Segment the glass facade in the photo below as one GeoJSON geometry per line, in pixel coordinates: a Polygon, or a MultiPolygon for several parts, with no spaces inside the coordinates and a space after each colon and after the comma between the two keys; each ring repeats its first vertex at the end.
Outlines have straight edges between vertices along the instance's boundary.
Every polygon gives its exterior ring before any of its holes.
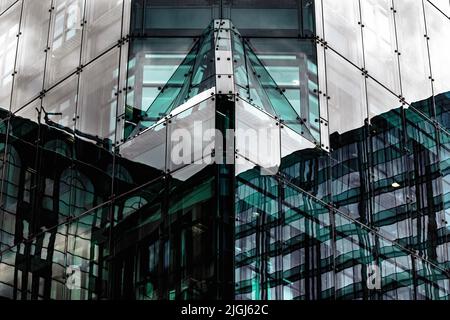
{"type": "Polygon", "coordinates": [[[0,298],[13,299],[95,300],[100,299],[179,300],[192,299],[287,300],[450,300],[450,57],[447,49],[450,32],[450,3],[446,0],[184,0],[0,0],[0,298]]]}

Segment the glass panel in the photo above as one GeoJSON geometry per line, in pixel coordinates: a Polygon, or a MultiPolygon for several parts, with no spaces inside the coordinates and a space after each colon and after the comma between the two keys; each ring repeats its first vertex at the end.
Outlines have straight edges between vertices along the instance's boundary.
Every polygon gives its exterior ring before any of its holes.
{"type": "MultiPolygon", "coordinates": [[[[158,87],[158,93],[150,105],[146,106],[143,112],[129,108],[126,115],[128,125],[125,129],[127,134],[132,136],[153,124],[163,117],[167,115],[173,110],[186,102],[191,98],[213,87],[215,78],[211,77],[214,73],[214,60],[212,56],[215,50],[211,50],[214,33],[212,28],[207,28],[201,38],[187,55],[183,62],[178,67],[167,82],[163,87],[158,87]]],[[[155,94],[154,89],[151,93],[155,94]]]]}
{"type": "MultiPolygon", "coordinates": [[[[95,284],[102,278],[102,245],[104,248],[104,241],[99,235],[103,232],[101,223],[101,208],[97,212],[92,213],[66,225],[62,224],[56,227],[44,228],[27,242],[9,250],[8,254],[1,257],[1,268],[5,268],[14,263],[11,271],[14,276],[15,298],[39,300],[46,299],[74,300],[83,299],[95,299],[99,293],[95,284]]],[[[0,283],[7,283],[9,275],[3,271],[0,275],[0,283]]],[[[5,295],[5,286],[0,285],[3,292],[0,295],[5,295]]]]}
{"type": "Polygon", "coordinates": [[[0,30],[2,30],[0,37],[0,109],[9,111],[10,107],[11,92],[12,86],[16,55],[17,41],[17,35],[19,31],[19,26],[21,10],[21,3],[17,3],[6,12],[2,14],[0,21],[0,30]]]}
{"type": "Polygon", "coordinates": [[[251,39],[250,43],[256,54],[274,81],[283,92],[285,96],[297,114],[303,121],[317,141],[319,141],[319,106],[316,93],[318,88],[316,52],[315,45],[311,41],[292,39],[251,39]]]}
{"type": "Polygon", "coordinates": [[[444,271],[429,263],[420,259],[415,259],[415,265],[417,281],[416,292],[417,290],[417,300],[448,300],[450,293],[450,283],[447,275],[444,271]]]}
{"type": "MultiPolygon", "coordinates": [[[[12,140],[6,150],[4,142],[2,142],[1,149],[1,153],[2,177],[3,181],[1,202],[2,206],[2,210],[0,212],[0,217],[2,222],[0,225],[2,249],[5,245],[12,246],[17,239],[23,238],[19,233],[16,237],[16,219],[20,179],[22,171],[21,167],[23,160],[23,155],[18,153],[16,146],[17,139],[9,137],[7,138],[12,140]]],[[[5,136],[2,140],[6,140],[5,136]]]]}
{"type": "Polygon", "coordinates": [[[71,217],[76,217],[81,215],[94,207],[96,201],[97,201],[95,192],[94,183],[91,177],[87,176],[85,172],[85,166],[76,166],[78,167],[68,168],[61,172],[61,176],[59,182],[59,209],[60,219],[71,217]]]}
{"type": "MultiPolygon", "coordinates": [[[[51,227],[66,220],[64,219],[70,215],[70,171],[67,170],[74,165],[74,138],[71,130],[63,129],[56,123],[49,121],[40,126],[41,134],[40,152],[38,174],[38,179],[41,185],[40,196],[34,198],[36,206],[40,208],[42,215],[46,217],[43,221],[47,228],[51,227]]],[[[41,112],[41,121],[43,116],[41,112]]]]}
{"type": "Polygon", "coordinates": [[[75,113],[78,94],[78,75],[74,75],[69,78],[50,90],[43,98],[42,107],[41,123],[63,130],[70,134],[73,134],[75,119],[75,113]]]}
{"type": "Polygon", "coordinates": [[[332,140],[331,167],[331,185],[332,201],[335,207],[341,211],[347,214],[351,217],[360,221],[368,221],[367,199],[368,187],[364,178],[365,177],[363,169],[367,164],[367,159],[365,155],[364,144],[361,135],[361,131],[354,130],[354,134],[349,135],[346,142],[341,142],[336,137],[336,141],[332,140]]]}
{"type": "Polygon", "coordinates": [[[49,11],[51,4],[51,0],[44,0],[42,1],[24,1],[21,23],[17,60],[16,67],[17,74],[14,81],[13,100],[11,110],[14,112],[31,100],[39,95],[43,88],[44,72],[49,25],[50,15],[49,11]]]}
{"type": "Polygon", "coordinates": [[[118,43],[121,38],[121,27],[123,4],[123,0],[87,0],[86,3],[85,33],[83,37],[83,62],[86,63],[94,58],[107,49],[118,43]]]}
{"type": "Polygon", "coordinates": [[[450,130],[450,92],[446,92],[448,93],[438,95],[434,97],[435,106],[436,112],[436,117],[439,122],[442,126],[448,130],[450,130]]]}
{"type": "Polygon", "coordinates": [[[330,133],[331,135],[336,132],[342,134],[364,126],[364,121],[367,117],[367,111],[364,78],[361,73],[361,71],[354,66],[343,59],[331,50],[326,50],[327,85],[328,95],[330,97],[328,105],[330,117],[329,121],[330,133]]]}
{"type": "MultiPolygon", "coordinates": [[[[318,104],[311,103],[309,108],[306,106],[295,109],[288,99],[287,94],[291,94],[291,101],[295,102],[295,90],[282,89],[275,81],[272,77],[267,68],[253,50],[248,43],[240,44],[241,40],[237,34],[233,34],[233,42],[236,49],[238,61],[235,67],[235,71],[237,74],[237,83],[236,90],[240,98],[278,118],[284,124],[311,141],[320,141],[318,111],[318,104]],[[244,56],[240,57],[242,48],[244,56]],[[244,70],[244,60],[245,62],[245,73],[244,70]]],[[[315,73],[315,67],[310,67],[315,73]]],[[[281,82],[286,81],[286,76],[283,81],[280,78],[281,82]]],[[[309,100],[308,94],[303,94],[307,96],[309,100]]]]}
{"type": "Polygon", "coordinates": [[[214,152],[215,146],[215,98],[210,98],[192,107],[184,105],[180,108],[173,111],[173,116],[164,121],[160,121],[148,129],[143,131],[120,146],[120,155],[127,159],[140,163],[152,168],[165,171],[167,162],[167,169],[172,172],[192,163],[199,165],[206,161],[209,163],[213,160],[209,156],[214,152]]]}
{"type": "Polygon", "coordinates": [[[231,2],[230,18],[234,24],[245,36],[250,35],[258,35],[270,33],[273,35],[297,35],[299,30],[298,5],[295,1],[290,0],[264,1],[264,2],[252,0],[253,1],[235,1],[231,2]]]}
{"type": "Polygon", "coordinates": [[[438,9],[448,17],[450,17],[450,3],[446,0],[431,0],[430,2],[434,4],[438,9]]]}
{"type": "Polygon", "coordinates": [[[447,40],[450,36],[450,20],[443,15],[427,1],[424,1],[425,7],[427,31],[429,38],[429,45],[431,65],[432,75],[434,80],[433,82],[434,94],[436,95],[442,93],[450,92],[450,75],[447,71],[450,67],[450,56],[444,53],[450,51],[450,45],[447,40]]]}
{"type": "Polygon", "coordinates": [[[173,1],[147,1],[145,6],[144,13],[145,18],[144,25],[144,31],[154,33],[164,30],[176,30],[178,36],[179,34],[190,30],[202,30],[210,23],[213,18],[213,12],[212,8],[213,1],[209,0],[201,1],[183,1],[181,6],[179,2],[173,1]],[[185,18],[189,16],[189,20],[185,18]]]}
{"type": "Polygon", "coordinates": [[[152,300],[162,298],[162,285],[166,283],[164,270],[161,272],[162,260],[160,256],[164,242],[160,240],[159,231],[163,227],[162,222],[165,216],[163,209],[163,201],[166,194],[166,182],[162,179],[152,181],[148,186],[131,192],[117,200],[114,207],[115,223],[111,239],[112,248],[118,254],[113,263],[114,268],[110,269],[110,275],[122,280],[115,283],[115,289],[112,295],[117,298],[152,300]]]}
{"type": "Polygon", "coordinates": [[[115,48],[90,64],[84,69],[80,76],[80,100],[77,111],[77,120],[76,125],[77,133],[80,138],[89,140],[101,144],[105,149],[110,149],[114,141],[114,132],[116,125],[116,114],[118,83],[119,49],[115,48]]]}
{"type": "Polygon", "coordinates": [[[213,153],[216,147],[215,142],[215,115],[215,98],[210,98],[186,110],[177,112],[177,108],[171,113],[176,114],[168,120],[168,141],[167,159],[168,170],[172,172],[184,166],[194,163],[198,165],[206,161],[210,164],[212,159],[206,159],[212,153],[213,153]]]}
{"type": "Polygon", "coordinates": [[[436,249],[436,262],[441,268],[448,269],[450,265],[450,252],[448,242],[448,233],[450,230],[450,155],[450,135],[441,131],[440,134],[440,158],[439,169],[442,177],[438,180],[441,197],[437,197],[437,201],[440,205],[437,207],[441,210],[436,213],[435,221],[436,225],[437,242],[438,246],[436,249]]]}
{"type": "Polygon", "coordinates": [[[107,271],[102,269],[103,258],[102,249],[106,247],[107,243],[105,237],[107,230],[105,223],[107,217],[109,213],[109,207],[105,206],[95,210],[91,213],[84,215],[67,226],[66,259],[67,266],[76,270],[75,276],[80,279],[68,279],[76,283],[68,283],[78,286],[77,290],[67,290],[67,295],[66,299],[73,300],[94,300],[100,292],[97,292],[95,284],[102,280],[102,273],[107,271]]]}
{"type": "MultiPolygon", "coordinates": [[[[215,63],[213,63],[215,57],[214,48],[215,43],[214,34],[207,31],[197,53],[196,62],[192,71],[191,79],[190,79],[192,87],[204,87],[203,83],[220,71],[215,69],[215,63]]],[[[187,98],[191,97],[198,93],[211,87],[212,86],[201,89],[203,90],[192,90],[197,93],[188,93],[187,98]]]]}
{"type": "Polygon", "coordinates": [[[8,299],[12,299],[16,298],[19,293],[20,296],[21,292],[20,280],[18,276],[19,272],[15,270],[23,268],[18,250],[20,249],[16,246],[4,251],[0,256],[0,297],[8,299]]]}
{"type": "Polygon", "coordinates": [[[54,235],[54,242],[48,244],[51,248],[53,244],[53,252],[50,251],[48,254],[51,258],[51,275],[49,280],[50,284],[50,298],[56,300],[63,300],[67,297],[69,289],[66,285],[66,273],[70,273],[68,267],[66,259],[67,241],[67,225],[59,225],[56,229],[51,231],[54,235]]]}
{"type": "Polygon", "coordinates": [[[5,219],[4,223],[0,223],[3,235],[2,242],[11,245],[19,242],[33,234],[34,231],[31,218],[34,212],[32,202],[34,194],[33,185],[35,183],[37,166],[36,159],[37,151],[37,147],[39,140],[38,112],[40,107],[40,101],[37,101],[19,111],[16,115],[11,117],[9,122],[8,143],[6,150],[2,150],[2,167],[3,174],[2,201],[2,209],[0,217],[5,219]]]}
{"type": "Polygon", "coordinates": [[[400,55],[401,78],[403,94],[407,102],[411,103],[428,98],[432,95],[431,88],[431,81],[429,80],[430,72],[427,45],[425,35],[424,15],[421,1],[395,1],[397,37],[400,55]]]}
{"type": "Polygon", "coordinates": [[[364,24],[363,33],[364,40],[365,68],[369,74],[379,81],[397,95],[400,95],[400,84],[397,49],[396,36],[393,12],[391,11],[392,4],[392,0],[368,0],[361,2],[362,19],[364,24]]]}
{"type": "Polygon", "coordinates": [[[167,122],[161,122],[148,129],[137,136],[119,146],[119,154],[124,158],[134,162],[143,164],[151,168],[164,171],[166,170],[166,154],[167,132],[167,122]]]}
{"type": "Polygon", "coordinates": [[[307,140],[297,133],[289,128],[281,125],[281,155],[282,161],[291,156],[303,150],[311,149],[315,149],[316,145],[311,142],[307,140]]]}
{"type": "Polygon", "coordinates": [[[144,9],[145,0],[134,0],[136,1],[131,1],[131,3],[129,4],[125,3],[125,6],[131,5],[130,23],[129,30],[129,34],[133,36],[139,34],[143,32],[143,26],[144,12],[143,7],[144,9]]]}
{"type": "Polygon", "coordinates": [[[295,288],[293,298],[304,300],[330,299],[334,296],[335,288],[335,278],[333,273],[334,263],[333,243],[332,239],[333,235],[329,210],[324,204],[297,189],[286,185],[283,198],[283,210],[285,222],[282,229],[283,267],[283,285],[295,288]],[[295,280],[300,281],[300,285],[295,285],[295,280]]]}
{"type": "Polygon", "coordinates": [[[118,258],[113,260],[112,276],[125,278],[116,285],[113,296],[125,298],[136,298],[149,300],[175,297],[179,299],[198,298],[215,295],[213,286],[197,286],[198,281],[211,281],[214,276],[216,253],[215,240],[211,231],[214,227],[210,208],[215,207],[215,167],[189,166],[178,171],[166,179],[155,179],[144,187],[129,193],[117,199],[114,212],[117,217],[117,223],[114,227],[111,241],[112,247],[118,258]],[[163,240],[160,236],[160,231],[169,236],[163,240]],[[191,171],[192,167],[203,169],[191,171]],[[163,205],[169,199],[168,207],[163,205]]]}
{"type": "Polygon", "coordinates": [[[281,129],[281,150],[283,157],[281,161],[280,175],[292,184],[324,201],[328,201],[329,193],[329,189],[328,185],[330,177],[329,170],[330,167],[328,154],[323,153],[305,139],[300,139],[296,133],[286,127],[281,129]]]}
{"type": "Polygon", "coordinates": [[[13,3],[17,1],[18,0],[0,0],[0,13],[3,13],[3,11],[9,8],[13,3]]]}
{"type": "MultiPolygon", "coordinates": [[[[240,40],[239,35],[233,30],[231,31],[232,35],[232,50],[234,57],[234,62],[233,66],[234,70],[234,79],[236,87],[241,89],[236,89],[240,92],[243,92],[247,87],[249,85],[249,81],[248,77],[245,52],[244,45],[243,41],[240,40]]],[[[248,94],[242,95],[247,96],[248,94]]]]}
{"type": "Polygon", "coordinates": [[[114,194],[125,194],[141,186],[159,178],[163,175],[166,170],[166,155],[167,127],[164,123],[150,129],[133,139],[126,142],[119,146],[114,161],[114,194]]]}
{"type": "Polygon", "coordinates": [[[368,287],[370,274],[373,268],[375,271],[378,267],[375,256],[375,237],[370,231],[357,223],[338,213],[335,216],[335,239],[336,251],[335,255],[336,273],[336,299],[373,299],[375,294],[374,291],[370,292],[368,287]]]}
{"type": "Polygon", "coordinates": [[[243,172],[237,177],[236,200],[235,245],[235,273],[236,289],[235,293],[237,299],[252,300],[268,299],[268,292],[270,287],[271,277],[269,277],[270,268],[269,265],[269,253],[275,254],[276,248],[281,246],[281,227],[280,218],[281,212],[278,200],[278,186],[277,182],[274,178],[266,176],[260,176],[257,170],[251,168],[254,166],[249,166],[250,170],[243,172]],[[278,231],[278,239],[275,239],[273,232],[271,238],[271,226],[275,226],[278,231]],[[271,241],[264,244],[262,239],[266,238],[271,241]],[[263,251],[257,250],[262,247],[263,251]],[[263,281],[263,277],[268,280],[263,281]],[[262,189],[258,189],[261,185],[262,189]]]}
{"type": "Polygon", "coordinates": [[[411,209],[414,213],[414,218],[412,222],[413,231],[417,236],[414,240],[414,248],[419,252],[421,256],[433,261],[436,259],[436,249],[431,249],[435,247],[434,240],[438,236],[436,228],[436,212],[440,206],[439,201],[440,187],[436,178],[439,174],[438,144],[436,128],[434,124],[428,119],[411,108],[405,110],[406,121],[407,149],[411,183],[410,186],[410,201],[411,209]]]}
{"type": "MultiPolygon", "coordinates": [[[[126,110],[125,138],[130,136],[141,118],[143,113],[150,107],[158,96],[161,88],[165,86],[179,66],[182,64],[186,56],[195,44],[192,39],[186,38],[146,38],[145,40],[135,39],[130,42],[130,54],[128,64],[128,75],[127,84],[128,88],[126,102],[126,110]]],[[[150,114],[144,120],[148,120],[147,127],[162,117],[159,113],[160,111],[150,109],[150,114]],[[156,120],[150,121],[153,116],[156,120]]]]}
{"type": "Polygon", "coordinates": [[[382,300],[410,300],[414,299],[413,260],[413,258],[409,252],[379,237],[379,271],[381,274],[382,300]]]}
{"type": "Polygon", "coordinates": [[[51,15],[51,22],[49,38],[49,48],[47,56],[46,77],[46,88],[48,88],[68,74],[75,71],[80,63],[80,54],[84,8],[84,0],[56,0],[53,4],[53,9],[51,15]]]}
{"type": "Polygon", "coordinates": [[[408,206],[409,200],[409,189],[408,160],[404,151],[404,132],[402,128],[402,111],[400,109],[385,113],[372,119],[370,140],[371,148],[370,158],[371,164],[371,199],[372,221],[382,235],[391,240],[395,240],[405,246],[409,245],[413,234],[410,207],[408,206]]]}
{"type": "Polygon", "coordinates": [[[258,175],[258,169],[253,169],[252,165],[248,165],[248,170],[242,171],[237,177],[236,201],[235,250],[236,268],[235,272],[236,282],[236,299],[243,300],[276,299],[295,300],[326,299],[334,295],[332,240],[331,223],[328,209],[307,195],[288,185],[281,185],[275,178],[258,175]]]}
{"type": "Polygon", "coordinates": [[[359,67],[363,67],[362,40],[360,22],[360,15],[359,0],[343,0],[339,1],[331,0],[323,0],[324,30],[325,39],[330,47],[348,59],[359,67]]]}
{"type": "Polygon", "coordinates": [[[370,77],[366,79],[367,93],[367,99],[369,116],[370,122],[375,117],[380,116],[386,113],[389,113],[390,110],[395,110],[399,109],[402,105],[398,97],[391,93],[378,83],[370,77]]]}
{"type": "MultiPolygon", "coordinates": [[[[217,166],[204,167],[195,164],[182,169],[174,175],[170,181],[170,187],[168,195],[169,207],[167,214],[167,225],[171,224],[169,229],[165,228],[164,233],[169,234],[168,243],[166,251],[168,255],[163,263],[164,270],[175,277],[167,277],[167,284],[174,292],[175,298],[182,299],[204,299],[208,297],[216,299],[217,295],[215,286],[197,286],[198,281],[212,282],[216,275],[218,246],[220,242],[214,237],[214,230],[217,226],[211,218],[215,211],[219,196],[216,191],[216,186],[218,182],[216,178],[217,166]],[[204,169],[200,171],[192,173],[192,168],[204,169]]],[[[229,269],[224,272],[231,273],[229,269]]]]}
{"type": "Polygon", "coordinates": [[[30,144],[35,148],[39,138],[38,132],[39,118],[39,112],[41,103],[39,99],[37,99],[31,103],[31,104],[17,112],[10,120],[10,124],[9,135],[13,136],[30,144]]]}
{"type": "Polygon", "coordinates": [[[248,62],[253,67],[246,72],[255,72],[258,81],[268,98],[275,112],[275,115],[279,117],[283,123],[290,127],[297,132],[303,135],[313,141],[314,139],[311,133],[305,126],[300,116],[290,103],[284,94],[283,91],[271,76],[258,57],[251,50],[247,50],[248,62]]]}
{"type": "MultiPolygon", "coordinates": [[[[244,49],[242,59],[239,59],[240,63],[235,65],[236,71],[237,84],[236,89],[238,97],[259,108],[274,116],[277,115],[267,94],[259,80],[256,71],[253,67],[249,58],[248,53],[251,49],[243,44],[242,45],[244,49]],[[242,68],[245,64],[245,69],[242,68]]],[[[235,45],[236,49],[240,47],[240,45],[235,45]]],[[[273,84],[273,82],[269,82],[269,84],[273,84]]],[[[233,38],[237,40],[237,37],[233,38]]]]}
{"type": "Polygon", "coordinates": [[[235,115],[236,119],[235,145],[238,153],[242,156],[265,169],[270,173],[275,174],[278,170],[280,163],[280,158],[281,154],[280,147],[280,132],[279,123],[273,118],[244,101],[239,99],[236,103],[235,115]]]}

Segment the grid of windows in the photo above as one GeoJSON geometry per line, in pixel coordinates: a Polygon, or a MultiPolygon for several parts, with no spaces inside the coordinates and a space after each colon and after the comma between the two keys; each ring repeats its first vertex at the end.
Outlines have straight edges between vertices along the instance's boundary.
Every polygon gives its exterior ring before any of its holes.
{"type": "Polygon", "coordinates": [[[0,40],[0,66],[1,150],[1,193],[0,238],[1,264],[0,295],[5,298],[26,299],[94,299],[104,294],[92,284],[102,282],[104,265],[99,263],[103,258],[104,241],[99,239],[99,230],[108,230],[107,220],[111,207],[108,202],[112,193],[112,180],[115,170],[111,153],[115,142],[116,115],[124,100],[123,86],[126,71],[127,49],[123,40],[128,33],[131,0],[47,0],[43,1],[25,0],[11,1],[0,1],[0,22],[2,29],[0,40]],[[78,266],[81,273],[81,289],[72,291],[66,286],[67,268],[72,265],[78,266]]]}
{"type": "MultiPolygon", "coordinates": [[[[382,299],[450,299],[449,102],[450,60],[447,49],[450,32],[450,3],[436,0],[274,0],[182,0],[0,0],[0,297],[15,299],[92,299],[111,298],[142,299],[382,299]],[[142,115],[156,102],[167,107],[161,92],[168,83],[180,90],[186,76],[180,68],[189,58],[206,63],[217,42],[190,58],[189,53],[199,44],[205,27],[217,18],[230,19],[239,31],[240,38],[232,46],[235,82],[242,96],[208,95],[184,111],[168,116],[143,134],[127,140],[139,121],[153,124],[166,114],[142,115]],[[167,138],[179,127],[195,134],[193,123],[200,121],[205,129],[277,128],[267,140],[275,141],[276,153],[262,155],[237,135],[236,165],[195,165],[197,150],[191,150],[191,164],[178,166],[167,161],[174,144],[167,138]],[[260,90],[284,107],[290,105],[296,114],[287,120],[302,124],[300,130],[261,110],[270,107],[256,91],[260,90]],[[311,132],[310,142],[330,137],[316,146],[302,137],[305,131],[311,132]],[[275,167],[269,172],[260,169],[269,163],[275,167]],[[256,70],[253,74],[246,64],[251,60],[256,70]]],[[[199,157],[211,157],[217,150],[213,149],[199,157]]]]}
{"type": "MultiPolygon", "coordinates": [[[[279,172],[273,178],[262,175],[253,160],[237,171],[235,265],[236,299],[384,299],[449,299],[448,204],[446,200],[446,173],[448,124],[441,115],[448,104],[448,70],[450,59],[444,55],[446,38],[450,33],[450,20],[429,1],[351,0],[343,1],[323,0],[315,1],[317,38],[318,86],[317,90],[321,119],[328,120],[330,137],[330,153],[321,154],[314,150],[300,150],[283,158],[279,172]],[[372,267],[381,275],[379,291],[369,285],[372,267]]],[[[289,72],[278,78],[289,79],[289,72]]]]}

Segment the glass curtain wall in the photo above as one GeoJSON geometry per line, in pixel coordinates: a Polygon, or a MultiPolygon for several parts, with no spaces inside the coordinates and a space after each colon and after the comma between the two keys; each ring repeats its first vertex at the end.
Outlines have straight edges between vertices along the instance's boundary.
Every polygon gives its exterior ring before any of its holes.
{"type": "Polygon", "coordinates": [[[112,198],[114,187],[113,178],[119,169],[114,160],[114,148],[116,141],[117,114],[123,106],[127,57],[127,40],[131,2],[127,0],[47,0],[43,1],[25,0],[11,1],[0,1],[1,48],[0,52],[1,157],[0,268],[0,297],[14,299],[100,299],[108,296],[106,285],[110,276],[105,260],[109,255],[109,241],[112,225],[112,214],[116,205],[112,198]],[[74,272],[81,277],[76,290],[66,284],[74,272]]]}
{"type": "Polygon", "coordinates": [[[450,61],[446,48],[450,31],[449,1],[427,0],[277,0],[193,0],[183,1],[129,0],[44,0],[0,0],[0,277],[0,298],[17,299],[283,299],[449,300],[450,296],[449,205],[449,79],[450,61]],[[183,65],[205,66],[209,59],[189,60],[213,19],[229,18],[240,33],[239,45],[233,44],[236,81],[244,80],[244,99],[205,96],[185,111],[168,116],[148,111],[168,82],[176,91],[184,81],[183,65]],[[173,146],[167,138],[179,127],[194,133],[193,122],[202,122],[203,128],[276,127],[277,133],[270,137],[277,144],[276,170],[262,170],[261,155],[243,157],[246,146],[237,149],[235,166],[205,163],[214,153],[214,147],[205,154],[190,149],[190,162],[182,166],[168,161],[173,146]],[[303,138],[300,131],[254,107],[252,82],[243,60],[244,47],[251,48],[253,62],[260,67],[263,87],[277,86],[297,115],[291,119],[305,127],[313,140],[329,136],[317,146],[303,138]],[[142,124],[143,131],[135,137],[137,124],[142,124]],[[379,274],[379,285],[370,281],[379,274]]]}

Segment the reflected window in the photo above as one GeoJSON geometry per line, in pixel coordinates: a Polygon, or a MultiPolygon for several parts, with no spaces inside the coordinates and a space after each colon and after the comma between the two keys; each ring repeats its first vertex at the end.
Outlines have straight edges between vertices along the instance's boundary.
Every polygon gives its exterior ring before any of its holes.
{"type": "Polygon", "coordinates": [[[87,176],[75,170],[68,169],[62,173],[59,188],[59,210],[61,215],[68,216],[78,216],[93,207],[95,197],[93,184],[87,176]]]}
{"type": "MultiPolygon", "coordinates": [[[[79,4],[79,0],[69,0],[67,1],[59,1],[56,6],[56,14],[54,19],[53,40],[53,50],[56,50],[75,37],[78,31],[76,30],[81,30],[82,9],[79,4]]],[[[70,45],[67,43],[68,47],[70,45]]]]}

